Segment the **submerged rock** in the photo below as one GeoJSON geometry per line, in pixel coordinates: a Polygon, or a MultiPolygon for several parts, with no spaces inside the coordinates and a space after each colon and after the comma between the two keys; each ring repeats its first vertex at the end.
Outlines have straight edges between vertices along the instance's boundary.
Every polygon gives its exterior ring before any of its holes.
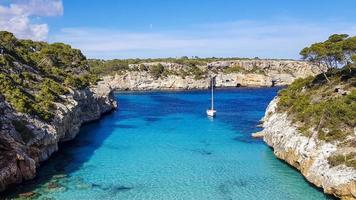
{"type": "Polygon", "coordinates": [[[68,176],[65,174],[59,174],[55,175],[51,178],[56,179],[60,179],[65,178],[68,176]]]}
{"type": "Polygon", "coordinates": [[[264,136],[264,132],[262,131],[254,133],[251,135],[253,138],[263,138],[264,136]]]}
{"type": "Polygon", "coordinates": [[[199,149],[195,150],[191,150],[194,152],[198,153],[202,155],[212,155],[212,152],[204,149],[199,149]]]}
{"type": "Polygon", "coordinates": [[[76,188],[81,189],[89,189],[93,187],[93,185],[89,183],[78,183],[76,186],[76,188]]]}
{"type": "Polygon", "coordinates": [[[228,180],[224,182],[218,186],[218,189],[222,195],[226,197],[228,199],[235,199],[231,196],[233,196],[233,192],[234,193],[240,189],[241,187],[245,187],[247,186],[247,182],[239,179],[240,180],[228,180]]]}
{"type": "Polygon", "coordinates": [[[22,198],[30,198],[35,196],[38,194],[35,192],[27,192],[19,194],[19,197],[22,198]]]}
{"type": "Polygon", "coordinates": [[[132,187],[131,187],[123,185],[119,185],[105,186],[98,184],[94,184],[96,183],[92,184],[91,183],[92,187],[99,188],[102,190],[108,191],[112,193],[116,193],[125,192],[130,190],[134,188],[132,187]]]}
{"type": "Polygon", "coordinates": [[[47,186],[48,189],[54,189],[60,187],[60,185],[59,184],[54,182],[50,182],[47,186]]]}
{"type": "Polygon", "coordinates": [[[115,186],[111,188],[111,191],[115,193],[119,192],[123,192],[133,189],[133,187],[121,186],[115,186]]]}

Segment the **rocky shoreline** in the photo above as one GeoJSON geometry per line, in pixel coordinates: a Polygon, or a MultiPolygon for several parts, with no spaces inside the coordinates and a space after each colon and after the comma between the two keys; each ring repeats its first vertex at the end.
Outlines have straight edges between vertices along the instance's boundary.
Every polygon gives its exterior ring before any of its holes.
{"type": "Polygon", "coordinates": [[[300,171],[308,181],[318,187],[322,188],[325,193],[330,194],[345,200],[356,199],[356,172],[353,168],[342,165],[332,167],[328,162],[328,157],[338,149],[338,145],[318,140],[318,138],[314,136],[310,137],[303,136],[288,118],[287,113],[280,113],[276,111],[278,100],[277,96],[269,105],[262,120],[263,131],[256,135],[262,136],[264,141],[274,150],[274,154],[280,159],[283,160],[300,171]]]}
{"type": "Polygon", "coordinates": [[[4,191],[9,185],[17,184],[35,177],[37,169],[40,163],[48,159],[52,154],[58,150],[58,143],[73,139],[78,133],[82,124],[88,122],[99,119],[101,115],[110,111],[116,108],[117,104],[111,95],[111,88],[101,86],[97,86],[81,90],[73,90],[68,94],[62,96],[66,103],[56,103],[56,114],[54,119],[49,123],[37,119],[32,116],[14,111],[2,97],[0,99],[0,111],[2,112],[0,118],[1,123],[0,148],[4,153],[0,156],[0,191],[4,191]],[[25,138],[27,142],[20,142],[25,138]]]}
{"type": "MultiPolygon", "coordinates": [[[[106,76],[93,87],[81,90],[71,90],[69,94],[61,96],[63,103],[55,103],[56,111],[54,119],[50,122],[44,122],[30,115],[24,114],[17,112],[2,98],[0,99],[1,123],[0,148],[4,153],[0,158],[0,191],[4,190],[10,185],[16,184],[36,177],[36,171],[40,163],[48,159],[52,154],[58,150],[58,143],[71,140],[77,135],[82,124],[88,122],[99,119],[101,115],[110,111],[116,108],[117,104],[111,95],[112,91],[119,90],[182,90],[201,89],[208,88],[210,84],[210,76],[216,76],[216,87],[264,87],[288,85],[298,78],[302,78],[319,73],[310,63],[301,61],[261,60],[240,60],[238,61],[221,61],[208,64],[202,68],[208,68],[209,72],[208,76],[198,79],[192,76],[183,77],[176,75],[169,75],[164,77],[156,78],[146,71],[137,71],[133,70],[129,71],[124,74],[118,74],[111,76],[106,76]],[[224,69],[235,66],[238,66],[247,71],[244,72],[224,73],[224,69]],[[245,72],[256,68],[263,71],[258,73],[245,72]],[[28,141],[22,142],[27,137],[28,141]]],[[[174,63],[161,63],[171,70],[185,67],[174,63]]]]}
{"type": "Polygon", "coordinates": [[[130,70],[120,74],[112,75],[103,77],[104,82],[111,86],[114,90],[131,90],[135,91],[146,90],[179,90],[204,89],[210,87],[210,77],[216,77],[216,87],[260,87],[283,86],[291,84],[296,78],[304,78],[309,76],[313,76],[322,72],[311,63],[303,61],[285,60],[234,60],[230,61],[220,61],[208,63],[203,66],[197,66],[200,70],[209,72],[206,75],[198,78],[191,75],[181,76],[173,73],[188,69],[190,66],[174,63],[157,62],[155,63],[145,63],[138,65],[130,65],[130,70]],[[146,69],[158,64],[159,64],[172,73],[165,76],[157,77],[152,76],[149,71],[141,70],[137,69],[143,65],[146,69]],[[235,71],[232,69],[238,69],[235,71]]]}

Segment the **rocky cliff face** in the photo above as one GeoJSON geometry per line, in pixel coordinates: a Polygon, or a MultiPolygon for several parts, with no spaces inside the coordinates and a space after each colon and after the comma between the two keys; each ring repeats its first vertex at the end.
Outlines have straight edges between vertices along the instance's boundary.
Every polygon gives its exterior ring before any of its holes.
{"type": "Polygon", "coordinates": [[[273,148],[275,155],[279,158],[285,161],[299,170],[308,181],[319,187],[323,188],[325,193],[332,194],[343,199],[356,199],[356,172],[353,168],[340,165],[332,167],[328,162],[328,158],[336,152],[339,148],[337,144],[325,142],[320,140],[314,135],[310,137],[303,136],[288,118],[287,113],[280,113],[276,111],[278,99],[278,96],[270,104],[263,119],[263,129],[262,134],[266,143],[273,148]]]}
{"type": "Polygon", "coordinates": [[[8,185],[22,182],[22,181],[34,178],[36,174],[36,170],[40,162],[49,158],[51,154],[58,150],[58,143],[73,139],[78,133],[80,127],[83,123],[98,119],[103,114],[110,111],[116,107],[116,103],[111,96],[111,88],[107,87],[100,82],[97,86],[88,89],[72,91],[68,94],[62,96],[65,103],[56,103],[56,112],[55,117],[51,123],[45,122],[26,114],[19,113],[13,110],[4,98],[0,97],[0,133],[0,191],[5,190],[8,185]]]}
{"type": "Polygon", "coordinates": [[[117,75],[104,77],[104,80],[115,89],[120,90],[155,90],[153,89],[168,90],[197,89],[201,89],[209,87],[210,81],[209,77],[216,76],[216,87],[237,87],[241,86],[256,87],[266,87],[287,85],[291,83],[297,78],[303,78],[312,75],[316,75],[322,71],[310,63],[302,61],[282,60],[235,60],[231,61],[221,61],[209,63],[205,66],[197,66],[207,74],[198,78],[191,75],[184,76],[172,74],[155,78],[147,71],[136,70],[142,65],[148,67],[159,64],[161,64],[164,68],[174,72],[178,72],[181,70],[188,70],[189,66],[173,63],[145,63],[138,65],[130,65],[130,69],[136,69],[117,75]]]}

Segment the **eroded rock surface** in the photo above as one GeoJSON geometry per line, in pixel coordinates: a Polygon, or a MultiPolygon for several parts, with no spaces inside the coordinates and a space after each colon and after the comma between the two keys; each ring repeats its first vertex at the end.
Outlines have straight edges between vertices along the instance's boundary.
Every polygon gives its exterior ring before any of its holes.
{"type": "Polygon", "coordinates": [[[160,64],[166,69],[177,72],[188,69],[190,67],[181,64],[160,62],[137,64],[130,65],[131,71],[111,76],[104,77],[105,82],[115,89],[120,90],[172,90],[195,89],[201,89],[208,88],[210,83],[210,77],[216,76],[216,87],[237,87],[241,86],[256,87],[264,87],[290,85],[296,78],[304,78],[308,76],[319,74],[322,71],[317,67],[309,62],[289,60],[233,60],[231,61],[221,61],[209,63],[205,66],[197,66],[208,74],[198,78],[191,75],[190,76],[170,75],[157,78],[154,77],[147,71],[138,70],[142,65],[148,67],[155,65],[160,64]],[[238,73],[233,71],[227,72],[227,68],[238,68],[242,70],[238,73]]]}
{"type": "Polygon", "coordinates": [[[330,194],[334,195],[342,199],[356,199],[356,172],[353,168],[342,165],[332,167],[328,162],[328,157],[334,154],[339,148],[337,144],[319,140],[316,136],[309,137],[303,136],[288,118],[287,113],[280,113],[276,111],[278,96],[270,104],[263,119],[263,129],[264,140],[268,145],[272,147],[276,156],[298,169],[308,181],[319,187],[323,188],[324,192],[330,194]]]}
{"type": "Polygon", "coordinates": [[[58,150],[58,143],[72,139],[78,134],[80,127],[83,123],[98,119],[103,114],[110,111],[116,107],[116,103],[111,96],[111,89],[102,84],[88,89],[73,91],[68,95],[62,96],[64,103],[56,103],[56,114],[54,119],[50,122],[45,122],[33,117],[29,115],[19,113],[12,109],[8,103],[0,96],[0,187],[0,191],[4,190],[11,184],[21,183],[22,181],[31,179],[36,176],[36,170],[40,162],[48,159],[54,152],[58,150]]]}

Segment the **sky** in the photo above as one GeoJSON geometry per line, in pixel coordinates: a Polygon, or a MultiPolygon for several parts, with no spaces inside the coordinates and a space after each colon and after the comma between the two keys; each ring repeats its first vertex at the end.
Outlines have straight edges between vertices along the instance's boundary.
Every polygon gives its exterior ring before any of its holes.
{"type": "Polygon", "coordinates": [[[299,51],[304,47],[318,41],[323,41],[330,35],[336,33],[345,33],[351,35],[356,35],[356,0],[231,0],[0,0],[0,30],[6,30],[12,32],[19,38],[67,43],[75,48],[79,48],[89,58],[111,59],[116,58],[146,58],[191,56],[208,57],[240,57],[283,58],[300,59],[299,51]]]}

